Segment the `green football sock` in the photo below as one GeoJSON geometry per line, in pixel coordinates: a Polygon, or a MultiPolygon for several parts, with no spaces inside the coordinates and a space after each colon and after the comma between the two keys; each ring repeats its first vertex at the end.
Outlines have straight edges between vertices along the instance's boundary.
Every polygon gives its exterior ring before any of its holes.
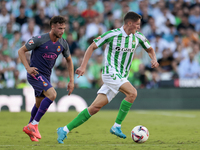
{"type": "Polygon", "coordinates": [[[69,130],[70,131],[75,128],[79,126],[89,119],[91,116],[89,113],[87,108],[85,109],[81,112],[79,113],[77,117],[72,120],[67,126],[67,127],[69,130]]]}
{"type": "Polygon", "coordinates": [[[125,100],[124,99],[121,103],[119,111],[115,122],[119,124],[123,123],[122,122],[125,118],[127,114],[130,109],[130,108],[132,105],[132,103],[128,102],[125,100]]]}

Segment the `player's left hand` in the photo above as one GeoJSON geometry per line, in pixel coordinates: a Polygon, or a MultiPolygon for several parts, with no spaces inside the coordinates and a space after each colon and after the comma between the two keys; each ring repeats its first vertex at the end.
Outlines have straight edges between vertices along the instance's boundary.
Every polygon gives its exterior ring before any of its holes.
{"type": "Polygon", "coordinates": [[[68,84],[67,88],[68,94],[69,96],[71,94],[74,89],[74,82],[70,81],[68,84]]]}
{"type": "Polygon", "coordinates": [[[159,65],[160,64],[156,61],[158,60],[151,60],[151,68],[157,68],[159,65]]]}

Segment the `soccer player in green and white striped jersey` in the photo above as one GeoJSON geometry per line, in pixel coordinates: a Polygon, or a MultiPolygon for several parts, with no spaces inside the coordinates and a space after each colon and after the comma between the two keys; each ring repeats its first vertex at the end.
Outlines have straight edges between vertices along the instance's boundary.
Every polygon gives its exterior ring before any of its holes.
{"type": "Polygon", "coordinates": [[[104,83],[97,93],[98,94],[96,98],[92,104],[87,108],[82,111],[77,117],[64,127],[60,127],[57,131],[58,137],[57,139],[58,143],[63,143],[63,140],[67,137],[67,133],[84,122],[88,120],[91,116],[98,112],[101,108],[107,104],[116,96],[119,91],[125,94],[126,96],[122,101],[120,107],[117,117],[114,124],[110,130],[111,133],[125,139],[126,135],[122,133],[121,128],[121,123],[125,118],[133,103],[137,96],[137,92],[136,90],[127,79],[129,72],[130,65],[133,59],[134,53],[138,45],[141,45],[148,54],[151,59],[151,67],[154,68],[159,66],[156,57],[155,53],[149,42],[144,35],[139,32],[141,20],[141,16],[134,12],[128,12],[124,18],[124,25],[120,28],[109,31],[98,37],[94,41],[88,48],[83,59],[81,66],[77,69],[75,73],[79,75],[78,77],[82,76],[84,73],[88,62],[94,50],[103,45],[107,43],[107,45],[104,53],[105,59],[105,64],[102,73],[102,79],[104,83]]]}

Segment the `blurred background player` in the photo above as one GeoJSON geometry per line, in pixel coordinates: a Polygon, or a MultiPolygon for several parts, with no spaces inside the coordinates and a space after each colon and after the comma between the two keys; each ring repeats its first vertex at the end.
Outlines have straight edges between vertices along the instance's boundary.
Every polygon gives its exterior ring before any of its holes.
{"type": "Polygon", "coordinates": [[[110,131],[113,134],[121,138],[126,138],[126,135],[122,133],[121,128],[121,123],[125,118],[133,103],[137,96],[137,91],[131,84],[128,80],[127,80],[131,63],[132,62],[135,50],[139,44],[143,47],[148,54],[151,59],[151,67],[154,68],[159,67],[154,50],[150,45],[148,40],[146,39],[144,35],[137,31],[140,29],[141,21],[141,16],[134,12],[128,12],[124,17],[124,25],[120,28],[115,29],[106,32],[102,35],[96,38],[92,44],[88,48],[84,56],[81,66],[77,69],[75,73],[78,74],[78,77],[83,76],[86,71],[86,67],[89,60],[94,50],[103,45],[107,42],[107,46],[105,50],[105,65],[102,72],[102,79],[104,83],[97,93],[98,94],[96,98],[92,104],[87,108],[82,111],[77,117],[64,127],[59,127],[57,130],[58,137],[57,139],[58,143],[63,143],[63,140],[67,137],[67,133],[73,129],[79,126],[86,121],[93,115],[97,113],[101,108],[107,104],[116,96],[119,91],[126,95],[125,99],[121,103],[120,108],[115,122],[110,131]]]}
{"type": "Polygon", "coordinates": [[[69,49],[68,44],[62,37],[65,29],[66,19],[61,16],[54,16],[50,21],[51,32],[47,33],[34,37],[28,40],[26,44],[20,48],[18,52],[19,56],[27,71],[27,79],[34,89],[35,92],[36,102],[32,109],[31,113],[31,117],[28,125],[23,128],[23,131],[30,136],[31,141],[38,141],[38,139],[42,139],[38,129],[38,125],[40,120],[56,97],[57,94],[55,90],[52,86],[50,82],[50,78],[52,69],[59,54],[62,53],[65,58],[66,58],[67,64],[70,80],[68,84],[67,90],[69,91],[68,94],[69,96],[71,94],[74,88],[74,70],[72,61],[69,49]],[[30,65],[28,63],[25,53],[32,50],[30,65]]]}

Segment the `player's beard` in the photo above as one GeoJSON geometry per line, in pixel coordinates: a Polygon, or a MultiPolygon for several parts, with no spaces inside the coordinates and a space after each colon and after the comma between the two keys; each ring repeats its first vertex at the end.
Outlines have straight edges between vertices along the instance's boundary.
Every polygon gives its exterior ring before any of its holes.
{"type": "Polygon", "coordinates": [[[61,36],[60,36],[55,33],[54,32],[54,36],[57,38],[61,38],[61,36]]]}

